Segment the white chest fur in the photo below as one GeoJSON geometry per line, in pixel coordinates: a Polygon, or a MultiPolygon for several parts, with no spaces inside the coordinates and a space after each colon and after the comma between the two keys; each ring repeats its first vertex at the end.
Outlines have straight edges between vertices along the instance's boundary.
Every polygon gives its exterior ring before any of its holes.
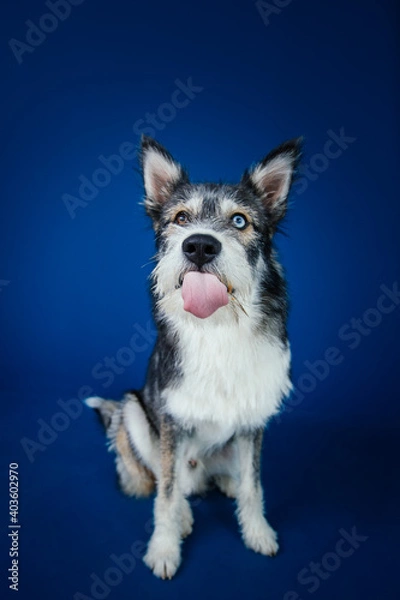
{"type": "Polygon", "coordinates": [[[262,426],[270,416],[276,413],[282,399],[291,389],[288,373],[290,361],[290,349],[276,339],[269,339],[262,335],[257,335],[251,330],[250,322],[244,319],[232,326],[231,320],[209,319],[202,321],[190,315],[185,321],[184,326],[178,328],[182,361],[181,365],[183,374],[179,387],[165,390],[165,398],[167,409],[183,426],[199,428],[205,425],[217,426],[217,438],[221,437],[221,443],[237,429],[262,426]]]}

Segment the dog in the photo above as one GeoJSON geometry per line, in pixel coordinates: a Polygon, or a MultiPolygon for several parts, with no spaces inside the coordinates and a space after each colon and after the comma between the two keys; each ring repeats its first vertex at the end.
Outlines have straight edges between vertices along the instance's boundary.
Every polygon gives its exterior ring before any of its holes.
{"type": "Polygon", "coordinates": [[[267,421],[278,412],[282,401],[291,392],[290,369],[291,356],[286,327],[288,307],[285,279],[273,245],[274,235],[287,210],[289,192],[300,160],[301,140],[295,139],[285,142],[244,173],[238,184],[191,183],[187,172],[160,143],[144,135],[141,142],[140,158],[145,190],[144,205],[154,227],[158,259],[151,277],[151,289],[158,336],[149,364],[146,381],[143,390],[128,392],[120,402],[94,397],[88,399],[87,404],[98,411],[105,426],[110,447],[116,454],[116,467],[122,491],[131,496],[147,496],[156,490],[154,509],[154,529],[143,561],[159,578],[172,579],[181,562],[181,540],[192,532],[193,518],[188,498],[192,494],[204,494],[212,485],[236,500],[238,521],[245,546],[263,555],[274,556],[278,550],[277,535],[264,516],[263,492],[260,477],[260,463],[263,434],[267,421]]]}

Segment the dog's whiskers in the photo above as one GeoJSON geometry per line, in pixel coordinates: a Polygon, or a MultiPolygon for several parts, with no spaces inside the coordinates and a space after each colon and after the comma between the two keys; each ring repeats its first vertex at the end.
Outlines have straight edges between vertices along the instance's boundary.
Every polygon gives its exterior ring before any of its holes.
{"type": "Polygon", "coordinates": [[[249,316],[245,309],[241,303],[231,291],[229,294],[232,299],[236,302],[239,307],[243,312],[246,316],[249,316]]]}
{"type": "Polygon", "coordinates": [[[142,265],[141,268],[144,268],[157,262],[157,258],[155,257],[152,258],[147,262],[142,265]]]}

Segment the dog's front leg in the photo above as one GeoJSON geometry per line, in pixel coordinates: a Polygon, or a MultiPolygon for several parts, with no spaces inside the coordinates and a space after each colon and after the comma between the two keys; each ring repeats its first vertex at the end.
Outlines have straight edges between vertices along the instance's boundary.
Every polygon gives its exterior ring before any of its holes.
{"type": "Polygon", "coordinates": [[[182,511],[186,508],[191,509],[185,506],[187,502],[180,491],[178,478],[179,470],[177,466],[181,452],[181,446],[179,437],[170,419],[166,416],[162,419],[160,434],[160,455],[161,465],[157,487],[157,494],[154,507],[154,519],[155,527],[145,556],[144,561],[153,571],[155,575],[164,579],[171,579],[178,568],[181,560],[180,547],[182,528],[182,511]]]}
{"type": "Polygon", "coordinates": [[[275,555],[278,550],[277,535],[264,517],[263,502],[263,492],[260,479],[260,461],[263,430],[261,429],[253,433],[238,436],[237,440],[239,455],[239,481],[237,498],[238,508],[237,513],[243,539],[246,546],[260,553],[271,556],[275,555]]]}

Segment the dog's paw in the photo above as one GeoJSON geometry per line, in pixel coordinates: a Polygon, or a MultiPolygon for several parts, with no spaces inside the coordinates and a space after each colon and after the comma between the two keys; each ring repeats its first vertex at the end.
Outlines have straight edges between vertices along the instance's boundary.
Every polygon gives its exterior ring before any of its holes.
{"type": "Polygon", "coordinates": [[[181,530],[181,538],[185,538],[191,534],[193,527],[194,520],[191,508],[189,502],[185,499],[182,505],[181,514],[181,520],[180,524],[181,530]]]}
{"type": "Polygon", "coordinates": [[[243,538],[246,546],[258,553],[268,556],[275,556],[279,550],[279,546],[277,540],[277,534],[268,523],[265,519],[264,521],[258,523],[257,526],[252,527],[243,532],[243,538]]]}
{"type": "Polygon", "coordinates": [[[164,579],[171,579],[175,574],[180,564],[181,560],[179,543],[172,541],[165,536],[152,536],[148,546],[147,552],[143,559],[145,563],[153,572],[158,577],[164,579]]]}

